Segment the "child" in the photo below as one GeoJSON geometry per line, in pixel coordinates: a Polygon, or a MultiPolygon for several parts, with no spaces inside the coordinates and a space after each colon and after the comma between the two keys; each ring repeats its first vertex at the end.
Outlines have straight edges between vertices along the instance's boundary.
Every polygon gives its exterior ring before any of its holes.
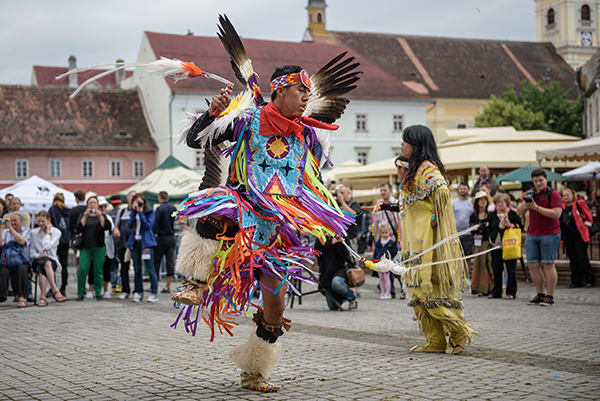
{"type": "MultiPolygon", "coordinates": [[[[379,227],[380,240],[375,244],[374,259],[380,259],[384,257],[391,259],[395,257],[397,253],[397,245],[392,234],[391,229],[388,224],[381,224],[379,227]]],[[[389,272],[385,273],[379,272],[379,285],[381,293],[378,299],[391,299],[391,295],[390,293],[391,287],[390,274],[389,272]]]]}

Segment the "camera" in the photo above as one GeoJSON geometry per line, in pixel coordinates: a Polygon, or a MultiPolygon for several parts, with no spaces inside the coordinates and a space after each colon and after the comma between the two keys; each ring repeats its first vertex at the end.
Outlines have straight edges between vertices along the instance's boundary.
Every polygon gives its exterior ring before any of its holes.
{"type": "Polygon", "coordinates": [[[143,208],[144,204],[142,201],[138,201],[137,204],[138,207],[143,208]]]}
{"type": "Polygon", "coordinates": [[[523,198],[526,203],[530,203],[534,201],[537,201],[539,198],[538,194],[533,190],[529,190],[524,194],[523,198]]]}
{"type": "Polygon", "coordinates": [[[1,219],[0,222],[0,224],[4,224],[3,225],[7,223],[7,222],[5,219],[1,219]]]}
{"type": "Polygon", "coordinates": [[[90,209],[90,213],[89,211],[90,214],[95,214],[96,212],[96,210],[94,209],[90,209]]]}

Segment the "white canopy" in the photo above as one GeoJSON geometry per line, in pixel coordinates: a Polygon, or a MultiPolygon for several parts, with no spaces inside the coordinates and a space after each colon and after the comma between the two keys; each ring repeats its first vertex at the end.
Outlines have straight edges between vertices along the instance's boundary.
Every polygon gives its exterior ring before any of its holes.
{"type": "Polygon", "coordinates": [[[0,190],[0,197],[4,198],[6,194],[10,193],[21,200],[22,205],[21,210],[32,214],[36,214],[43,210],[48,210],[52,205],[53,198],[56,193],[63,193],[65,200],[65,204],[70,207],[76,206],[77,204],[73,193],[58,186],[49,181],[43,179],[36,175],[34,175],[9,187],[0,190]]]}
{"type": "Polygon", "coordinates": [[[538,161],[546,160],[563,161],[571,161],[575,160],[586,161],[600,161],[600,136],[567,144],[557,147],[540,150],[536,151],[536,157],[538,161]]]}
{"type": "Polygon", "coordinates": [[[564,176],[569,177],[574,181],[586,181],[595,180],[600,173],[600,162],[596,161],[593,161],[584,166],[578,168],[567,172],[563,173],[564,176]]]}

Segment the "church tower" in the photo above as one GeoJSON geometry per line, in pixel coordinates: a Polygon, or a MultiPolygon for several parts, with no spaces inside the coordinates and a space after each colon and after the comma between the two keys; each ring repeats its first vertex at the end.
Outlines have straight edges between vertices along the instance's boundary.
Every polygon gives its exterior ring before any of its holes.
{"type": "Polygon", "coordinates": [[[309,0],[306,8],[308,12],[308,31],[313,35],[323,36],[327,36],[326,25],[325,9],[327,6],[324,0],[309,0]]]}
{"type": "Polygon", "coordinates": [[[600,13],[600,0],[581,1],[577,0],[534,0],[536,4],[536,34],[538,42],[551,42],[556,47],[557,51],[574,70],[581,66],[593,56],[600,46],[600,31],[599,27],[600,13]]]}

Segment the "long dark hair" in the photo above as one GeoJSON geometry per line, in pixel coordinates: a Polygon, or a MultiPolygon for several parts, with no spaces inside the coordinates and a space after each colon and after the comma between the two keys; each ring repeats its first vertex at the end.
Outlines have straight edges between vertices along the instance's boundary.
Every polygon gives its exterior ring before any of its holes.
{"type": "Polygon", "coordinates": [[[446,171],[440,159],[433,134],[428,127],[421,125],[413,125],[405,129],[402,135],[403,141],[413,146],[413,152],[409,159],[409,166],[405,180],[405,185],[410,187],[414,184],[414,180],[418,170],[424,161],[429,161],[438,167],[443,176],[446,171]]]}
{"type": "Polygon", "coordinates": [[[132,199],[132,203],[133,205],[136,200],[136,199],[140,199],[143,202],[144,206],[144,212],[148,210],[149,208],[145,196],[141,193],[137,193],[132,199]]]}

